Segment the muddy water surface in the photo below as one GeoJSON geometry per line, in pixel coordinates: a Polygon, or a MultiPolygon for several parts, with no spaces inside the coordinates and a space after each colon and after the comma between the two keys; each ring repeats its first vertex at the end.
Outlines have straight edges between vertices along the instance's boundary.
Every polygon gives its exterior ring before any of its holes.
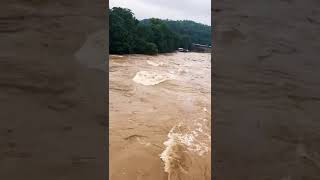
{"type": "Polygon", "coordinates": [[[211,55],[207,53],[173,53],[164,55],[152,56],[140,55],[110,56],[109,71],[109,167],[109,179],[114,180],[186,180],[192,179],[201,180],[211,180],[211,120],[210,116],[211,112],[210,94],[211,88],[211,55]]]}

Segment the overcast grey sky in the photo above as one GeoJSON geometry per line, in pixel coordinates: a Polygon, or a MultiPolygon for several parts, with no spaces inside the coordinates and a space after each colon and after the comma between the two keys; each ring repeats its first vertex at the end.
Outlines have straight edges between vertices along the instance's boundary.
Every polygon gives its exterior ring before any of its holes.
{"type": "Polygon", "coordinates": [[[205,24],[211,25],[211,0],[109,0],[110,8],[115,7],[119,7],[128,8],[132,10],[136,18],[140,20],[142,19],[149,18],[153,17],[162,19],[183,20],[191,20],[205,24]]]}

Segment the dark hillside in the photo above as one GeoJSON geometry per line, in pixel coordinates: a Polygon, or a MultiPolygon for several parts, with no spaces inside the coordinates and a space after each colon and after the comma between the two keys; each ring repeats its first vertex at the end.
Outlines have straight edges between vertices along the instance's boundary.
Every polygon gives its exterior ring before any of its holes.
{"type": "Polygon", "coordinates": [[[110,25],[109,23],[110,29],[109,33],[110,39],[110,45],[109,49],[111,54],[152,54],[173,52],[179,48],[179,47],[187,49],[191,48],[192,43],[204,44],[211,45],[211,27],[206,25],[187,20],[181,21],[164,20],[153,18],[147,19],[140,21],[135,18],[133,12],[129,9],[114,7],[109,11],[110,25]]]}

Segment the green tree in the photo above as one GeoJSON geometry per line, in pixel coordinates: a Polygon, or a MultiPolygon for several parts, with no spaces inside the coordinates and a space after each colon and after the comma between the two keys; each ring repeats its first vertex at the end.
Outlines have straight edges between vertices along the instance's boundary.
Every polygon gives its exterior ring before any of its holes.
{"type": "Polygon", "coordinates": [[[121,54],[126,53],[132,53],[133,51],[135,37],[135,33],[136,27],[139,22],[133,15],[134,14],[130,11],[132,10],[122,8],[114,7],[114,8],[110,10],[109,18],[110,20],[110,29],[109,33],[110,39],[110,52],[113,53],[121,54]]]}
{"type": "Polygon", "coordinates": [[[130,9],[115,7],[108,11],[110,21],[109,26],[110,28],[109,33],[110,45],[109,49],[111,54],[128,54],[132,53],[145,54],[152,54],[173,52],[180,47],[187,49],[191,48],[192,43],[206,44],[211,45],[211,27],[209,26],[191,21],[181,21],[163,20],[154,18],[138,21],[134,16],[130,9]]]}

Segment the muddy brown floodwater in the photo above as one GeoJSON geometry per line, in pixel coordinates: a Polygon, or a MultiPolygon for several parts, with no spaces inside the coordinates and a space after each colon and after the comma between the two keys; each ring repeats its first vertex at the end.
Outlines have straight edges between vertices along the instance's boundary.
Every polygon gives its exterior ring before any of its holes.
{"type": "Polygon", "coordinates": [[[109,71],[109,180],[207,180],[211,179],[211,78],[211,53],[174,53],[155,56],[138,55],[110,56],[109,71]]]}

